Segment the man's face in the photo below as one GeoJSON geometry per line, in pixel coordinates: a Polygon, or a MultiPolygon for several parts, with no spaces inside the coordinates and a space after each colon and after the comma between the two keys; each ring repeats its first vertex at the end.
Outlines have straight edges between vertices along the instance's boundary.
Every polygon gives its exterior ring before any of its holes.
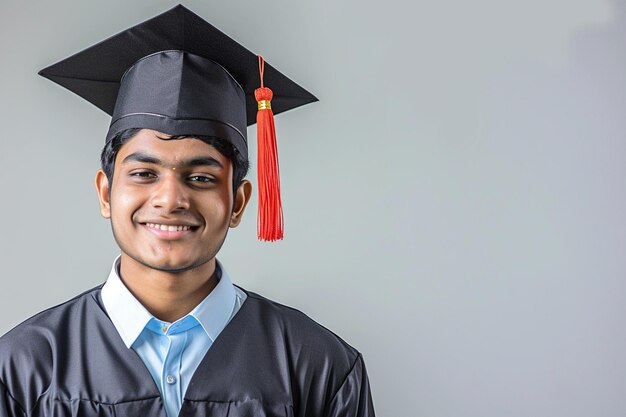
{"type": "Polygon", "coordinates": [[[123,256],[153,269],[173,272],[186,271],[200,266],[214,259],[226,236],[229,227],[238,226],[250,193],[250,184],[246,181],[237,191],[236,199],[233,195],[231,162],[212,146],[193,138],[169,140],[167,135],[152,130],[144,129],[121,147],[116,158],[113,178],[110,186],[102,170],[98,172],[96,179],[102,215],[111,219],[112,229],[123,256]]]}

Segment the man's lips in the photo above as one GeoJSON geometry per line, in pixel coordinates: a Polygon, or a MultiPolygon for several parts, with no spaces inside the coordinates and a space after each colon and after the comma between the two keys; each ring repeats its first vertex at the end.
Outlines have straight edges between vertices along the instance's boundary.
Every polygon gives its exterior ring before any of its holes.
{"type": "Polygon", "coordinates": [[[174,239],[182,237],[191,233],[198,228],[198,226],[187,224],[170,224],[147,222],[145,222],[140,224],[148,230],[148,231],[161,238],[174,239]]]}
{"type": "Polygon", "coordinates": [[[166,224],[152,223],[143,223],[146,227],[157,230],[174,232],[175,231],[180,231],[189,230],[193,228],[195,226],[187,225],[166,224]]]}

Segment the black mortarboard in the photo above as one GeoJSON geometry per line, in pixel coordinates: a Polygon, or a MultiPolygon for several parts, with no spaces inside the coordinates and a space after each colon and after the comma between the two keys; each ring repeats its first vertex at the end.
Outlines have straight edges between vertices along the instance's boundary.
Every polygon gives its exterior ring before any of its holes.
{"type": "MultiPolygon", "coordinates": [[[[257,122],[257,109],[271,109],[269,113],[277,114],[317,100],[314,96],[266,63],[260,79],[259,69],[263,67],[263,61],[250,51],[183,6],[179,5],[164,13],[124,31],[40,71],[39,74],[76,93],[113,117],[105,140],[110,141],[117,133],[129,128],[148,128],[172,135],[199,135],[216,136],[230,141],[241,154],[247,155],[246,127],[257,122]],[[274,90],[270,108],[268,100],[255,100],[255,90],[264,83],[274,90]]],[[[282,237],[282,211],[279,220],[281,232],[277,235],[259,237],[264,240],[274,240],[282,237]]],[[[269,187],[259,185],[260,194],[269,187]]]]}

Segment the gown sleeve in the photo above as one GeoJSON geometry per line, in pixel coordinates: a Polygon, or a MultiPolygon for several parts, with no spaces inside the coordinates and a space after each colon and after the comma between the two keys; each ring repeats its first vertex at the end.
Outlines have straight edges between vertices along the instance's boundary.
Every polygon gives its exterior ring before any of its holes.
{"type": "Polygon", "coordinates": [[[373,405],[368,378],[364,362],[362,356],[359,354],[352,368],[342,384],[333,397],[328,408],[328,411],[325,417],[375,417],[373,405]]]}
{"type": "Polygon", "coordinates": [[[25,417],[25,414],[22,409],[20,405],[12,398],[7,389],[5,385],[0,381],[0,417],[25,417]]]}

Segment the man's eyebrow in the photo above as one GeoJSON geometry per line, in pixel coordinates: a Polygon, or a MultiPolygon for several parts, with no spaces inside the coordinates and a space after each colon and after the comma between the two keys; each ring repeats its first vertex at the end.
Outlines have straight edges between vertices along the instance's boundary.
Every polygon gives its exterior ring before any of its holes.
{"type": "Polygon", "coordinates": [[[160,165],[164,165],[162,161],[155,157],[143,152],[135,152],[125,157],[122,163],[125,163],[133,161],[136,162],[148,163],[160,165]]]}
{"type": "Polygon", "coordinates": [[[222,169],[224,168],[221,162],[214,158],[210,156],[205,156],[203,157],[197,157],[183,162],[181,165],[193,167],[198,166],[213,166],[218,167],[222,169]]]}
{"type": "MultiPolygon", "coordinates": [[[[177,164],[177,165],[189,167],[206,166],[214,166],[223,169],[224,167],[222,163],[216,159],[210,156],[203,156],[199,157],[195,157],[177,164]]],[[[156,157],[144,152],[139,151],[131,154],[125,157],[122,163],[132,162],[137,162],[146,163],[164,166],[168,165],[156,157]]]]}

